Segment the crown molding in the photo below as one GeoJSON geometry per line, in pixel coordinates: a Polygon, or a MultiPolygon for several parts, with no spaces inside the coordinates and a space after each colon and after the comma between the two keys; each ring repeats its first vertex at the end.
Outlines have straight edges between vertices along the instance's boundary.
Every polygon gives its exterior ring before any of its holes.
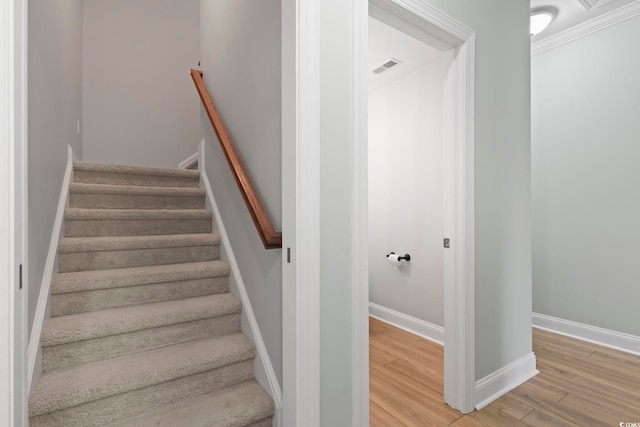
{"type": "Polygon", "coordinates": [[[595,6],[598,2],[598,0],[576,0],[587,10],[588,10],[595,6]]]}
{"type": "Polygon", "coordinates": [[[588,35],[640,15],[640,0],[637,0],[633,2],[599,16],[541,40],[532,43],[531,48],[531,56],[534,56],[570,42],[574,41],[588,35]]]}
{"type": "Polygon", "coordinates": [[[601,7],[615,0],[575,0],[578,1],[587,11],[588,9],[601,7]]]}

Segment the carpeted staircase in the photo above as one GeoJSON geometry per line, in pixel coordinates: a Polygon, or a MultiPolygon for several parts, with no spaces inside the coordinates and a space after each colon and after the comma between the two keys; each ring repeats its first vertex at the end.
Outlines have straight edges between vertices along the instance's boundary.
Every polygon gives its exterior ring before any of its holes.
{"type": "Polygon", "coordinates": [[[254,379],[255,346],[240,330],[241,303],[229,290],[229,266],[220,259],[220,236],[212,227],[211,213],[205,210],[205,193],[199,188],[199,171],[84,164],[76,164],[65,215],[65,236],[58,249],[59,267],[51,285],[51,318],[44,327],[41,338],[43,373],[31,394],[29,404],[30,426],[175,426],[188,427],[211,426],[271,426],[275,405],[254,379]]]}

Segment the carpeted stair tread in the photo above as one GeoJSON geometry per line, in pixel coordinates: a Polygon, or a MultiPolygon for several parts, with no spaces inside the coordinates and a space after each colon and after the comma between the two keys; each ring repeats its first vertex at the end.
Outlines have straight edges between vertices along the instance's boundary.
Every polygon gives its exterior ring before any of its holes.
{"type": "Polygon", "coordinates": [[[144,329],[121,334],[110,335],[93,339],[46,347],[42,347],[42,354],[43,372],[48,372],[60,369],[64,369],[96,361],[111,359],[127,355],[134,354],[193,341],[240,332],[241,313],[238,313],[181,323],[171,324],[149,329],[144,329]]]}
{"type": "Polygon", "coordinates": [[[65,220],[153,220],[172,219],[177,220],[200,219],[205,219],[209,220],[213,217],[211,213],[203,209],[152,209],[98,209],[76,208],[69,208],[65,210],[65,220]]]}
{"type": "Polygon", "coordinates": [[[64,344],[159,327],[240,313],[241,307],[240,301],[230,293],[213,295],[117,308],[51,318],[43,329],[41,337],[41,346],[46,347],[64,344]]]}
{"type": "MultiPolygon", "coordinates": [[[[28,423],[32,427],[103,427],[111,422],[117,425],[117,420],[135,416],[178,401],[194,398],[230,386],[254,379],[254,359],[249,359],[244,361],[188,376],[115,395],[76,406],[30,418],[28,423]]],[[[271,427],[271,425],[255,423],[250,427],[271,427]]]]}
{"type": "Polygon", "coordinates": [[[245,335],[237,333],[199,341],[195,341],[136,354],[85,364],[70,368],[53,371],[42,375],[30,397],[30,417],[32,417],[102,399],[115,395],[207,371],[231,364],[255,358],[255,347],[245,335]]]}
{"type": "Polygon", "coordinates": [[[198,178],[200,174],[198,170],[163,168],[146,167],[119,165],[111,165],[91,163],[86,163],[74,163],[74,170],[78,171],[93,172],[127,174],[140,175],[163,176],[194,178],[198,178]]]}
{"type": "Polygon", "coordinates": [[[146,249],[169,248],[197,246],[218,245],[220,242],[220,235],[218,231],[208,233],[173,235],[133,236],[91,237],[75,237],[62,239],[58,249],[60,254],[84,252],[107,251],[139,249],[146,249]]]}
{"type": "Polygon", "coordinates": [[[275,411],[273,402],[256,381],[248,381],[243,383],[232,386],[188,400],[179,401],[156,410],[111,424],[110,427],[150,427],[154,426],[165,427],[181,427],[185,426],[194,427],[244,427],[272,417],[275,411]]]}
{"type": "Polygon", "coordinates": [[[123,195],[156,196],[187,197],[205,197],[205,192],[199,188],[181,187],[168,187],[146,186],[122,185],[92,184],[88,183],[71,183],[69,189],[69,193],[84,194],[100,194],[123,195]]]}
{"type": "Polygon", "coordinates": [[[65,237],[148,236],[210,233],[212,229],[212,214],[204,209],[204,198],[199,206],[194,205],[186,206],[182,204],[164,205],[162,209],[151,208],[132,203],[130,207],[135,207],[135,209],[119,206],[107,206],[101,205],[99,210],[92,204],[86,206],[70,208],[65,211],[65,237]]]}
{"type": "Polygon", "coordinates": [[[76,292],[127,287],[148,284],[173,282],[229,275],[230,271],[229,265],[225,262],[220,260],[202,262],[136,267],[107,270],[85,271],[65,273],[58,273],[54,275],[51,286],[51,294],[55,295],[76,292]]]}
{"type": "Polygon", "coordinates": [[[58,252],[58,271],[63,273],[79,271],[108,270],[123,268],[209,261],[220,259],[220,240],[217,232],[207,233],[173,234],[169,235],[145,234],[122,237],[76,237],[66,238],[61,242],[58,252]]]}
{"type": "Polygon", "coordinates": [[[116,183],[108,184],[104,182],[98,183],[74,183],[69,186],[69,204],[70,208],[111,209],[205,209],[205,192],[197,187],[185,187],[162,185],[128,185],[142,183],[116,183]]]}

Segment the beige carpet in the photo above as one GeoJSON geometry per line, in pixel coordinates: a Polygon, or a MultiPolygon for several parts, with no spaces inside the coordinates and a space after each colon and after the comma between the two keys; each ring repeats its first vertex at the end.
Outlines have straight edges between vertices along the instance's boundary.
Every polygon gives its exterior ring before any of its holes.
{"type": "Polygon", "coordinates": [[[271,426],[275,405],[254,379],[255,346],[240,330],[241,302],[229,292],[229,266],[220,259],[220,236],[211,226],[211,213],[205,210],[205,194],[199,187],[198,171],[89,164],[76,164],[65,216],[65,236],[58,249],[58,271],[51,283],[51,318],[44,327],[41,338],[43,373],[29,397],[30,426],[181,426],[186,427],[223,426],[228,427],[271,426]]]}

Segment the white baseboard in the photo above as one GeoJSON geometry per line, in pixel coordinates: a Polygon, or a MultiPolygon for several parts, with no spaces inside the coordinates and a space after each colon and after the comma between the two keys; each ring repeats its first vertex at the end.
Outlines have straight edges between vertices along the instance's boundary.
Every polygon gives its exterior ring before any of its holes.
{"type": "Polygon", "coordinates": [[[207,195],[208,202],[213,212],[215,223],[220,233],[222,245],[226,253],[233,278],[237,287],[243,307],[243,314],[246,318],[250,327],[246,332],[254,343],[257,351],[256,360],[256,379],[274,400],[275,412],[273,425],[277,427],[281,426],[282,391],[269,356],[256,319],[234,254],[211,187],[205,168],[204,139],[200,144],[198,155],[201,180],[207,195]]]}
{"type": "Polygon", "coordinates": [[[480,410],[495,400],[539,373],[536,367],[536,359],[534,353],[532,352],[527,355],[509,364],[489,375],[477,381],[475,395],[476,405],[476,409],[480,410]]]}
{"type": "Polygon", "coordinates": [[[199,151],[198,151],[185,159],[178,164],[178,168],[183,169],[198,169],[198,167],[199,151]]]}
{"type": "Polygon", "coordinates": [[[640,355],[640,337],[615,331],[549,316],[536,313],[532,314],[532,322],[534,327],[552,332],[617,350],[637,355],[640,355]]]}
{"type": "Polygon", "coordinates": [[[444,345],[444,328],[439,326],[393,310],[374,303],[369,302],[369,315],[377,319],[441,345],[444,345]]]}
{"type": "Polygon", "coordinates": [[[59,241],[63,234],[63,228],[64,212],[67,200],[69,187],[71,181],[73,169],[73,150],[69,144],[67,163],[62,185],[54,223],[50,241],[49,249],[45,265],[31,334],[29,341],[27,353],[27,363],[28,375],[27,384],[28,390],[27,395],[29,395],[33,381],[40,341],[41,332],[44,324],[49,295],[50,286],[54,269],[57,261],[57,250],[59,241]]]}

